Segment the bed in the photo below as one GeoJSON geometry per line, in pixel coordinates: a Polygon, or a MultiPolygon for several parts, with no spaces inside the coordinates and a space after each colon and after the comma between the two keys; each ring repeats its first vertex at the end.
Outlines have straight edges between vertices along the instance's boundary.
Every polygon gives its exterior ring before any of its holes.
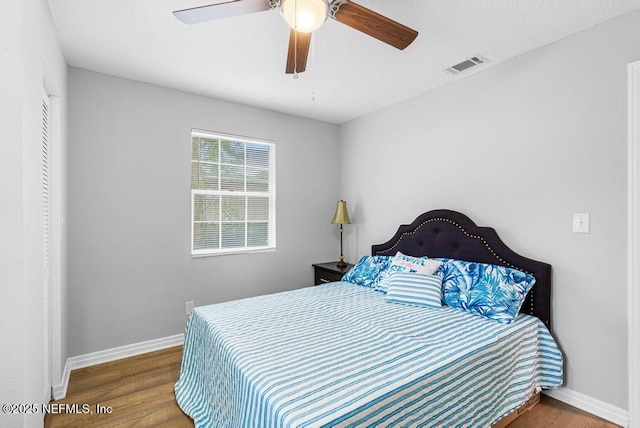
{"type": "MultiPolygon", "coordinates": [[[[487,315],[446,305],[435,307],[390,301],[399,279],[423,277],[404,273],[389,274],[389,266],[375,280],[388,279],[386,294],[375,287],[345,281],[196,308],[190,318],[185,340],[180,376],[175,388],[177,403],[198,427],[399,426],[490,426],[517,409],[539,390],[559,387],[562,383],[562,356],[550,333],[551,266],[519,255],[507,247],[492,228],[479,227],[464,214],[448,210],[435,210],[422,214],[410,224],[400,226],[396,234],[387,242],[372,246],[371,255],[360,260],[392,263],[400,254],[452,267],[460,260],[536,278],[532,289],[526,289],[526,298],[509,322],[498,322],[487,315]]],[[[442,283],[445,300],[448,281],[446,275],[442,283]]],[[[423,275],[430,279],[438,275],[423,275]]]]}

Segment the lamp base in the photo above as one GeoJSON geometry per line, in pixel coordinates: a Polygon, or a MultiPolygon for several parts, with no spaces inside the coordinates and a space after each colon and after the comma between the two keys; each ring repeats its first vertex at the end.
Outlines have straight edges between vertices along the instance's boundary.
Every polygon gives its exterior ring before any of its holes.
{"type": "Polygon", "coordinates": [[[347,263],[343,260],[340,260],[336,265],[337,267],[342,268],[347,267],[347,263]]]}

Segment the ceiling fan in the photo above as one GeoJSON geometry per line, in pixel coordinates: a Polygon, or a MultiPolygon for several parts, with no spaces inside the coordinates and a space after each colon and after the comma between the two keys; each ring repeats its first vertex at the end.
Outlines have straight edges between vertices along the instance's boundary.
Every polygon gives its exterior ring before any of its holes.
{"type": "Polygon", "coordinates": [[[410,45],[417,36],[418,32],[397,22],[349,0],[233,0],[225,2],[176,11],[172,12],[176,18],[187,24],[192,24],[257,12],[272,10],[279,8],[282,16],[291,28],[286,66],[285,70],[287,74],[296,74],[305,71],[312,33],[324,23],[327,17],[331,18],[401,50],[410,45]]]}

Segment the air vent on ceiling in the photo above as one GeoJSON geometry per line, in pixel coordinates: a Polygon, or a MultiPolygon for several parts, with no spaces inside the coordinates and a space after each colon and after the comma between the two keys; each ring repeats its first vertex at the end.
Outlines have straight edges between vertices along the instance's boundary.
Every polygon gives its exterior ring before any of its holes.
{"type": "Polygon", "coordinates": [[[479,55],[476,55],[472,57],[465,60],[446,69],[448,73],[456,75],[484,63],[488,62],[487,59],[479,55]]]}

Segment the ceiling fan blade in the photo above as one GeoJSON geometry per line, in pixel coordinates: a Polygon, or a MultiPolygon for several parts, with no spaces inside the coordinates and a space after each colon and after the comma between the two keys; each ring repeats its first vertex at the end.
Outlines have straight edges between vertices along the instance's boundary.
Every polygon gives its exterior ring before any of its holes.
{"type": "Polygon", "coordinates": [[[176,18],[186,24],[193,24],[235,16],[263,11],[270,10],[271,6],[267,0],[232,0],[227,2],[175,11],[173,13],[176,18]]]}
{"type": "Polygon", "coordinates": [[[311,39],[313,33],[307,33],[297,32],[291,28],[286,68],[286,74],[288,74],[305,72],[311,39]]]}
{"type": "Polygon", "coordinates": [[[399,49],[402,50],[409,46],[417,36],[418,32],[414,30],[364,7],[350,1],[341,5],[335,15],[331,14],[331,17],[342,23],[399,49]]]}

